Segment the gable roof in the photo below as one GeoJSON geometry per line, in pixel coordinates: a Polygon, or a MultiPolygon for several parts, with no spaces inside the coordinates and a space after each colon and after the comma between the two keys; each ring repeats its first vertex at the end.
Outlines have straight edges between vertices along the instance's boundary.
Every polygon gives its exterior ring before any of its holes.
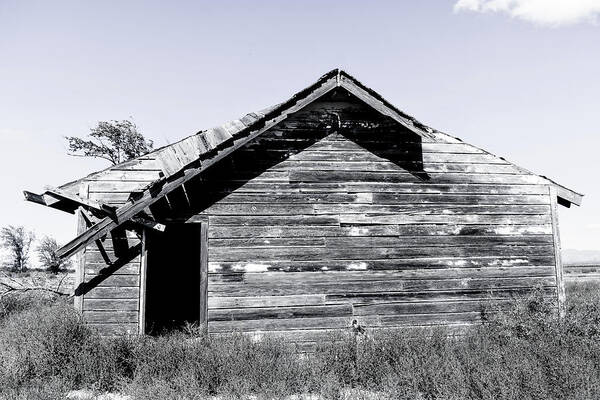
{"type": "MultiPolygon", "coordinates": [[[[462,140],[427,126],[393,106],[377,93],[340,69],[334,69],[321,77],[315,83],[295,94],[288,100],[258,112],[251,113],[222,125],[196,134],[137,158],[108,168],[40,194],[25,192],[25,199],[72,213],[80,206],[93,210],[106,216],[59,250],[58,254],[62,257],[66,257],[74,253],[92,241],[104,236],[110,231],[123,224],[166,195],[275,125],[284,120],[290,115],[335,89],[341,87],[360,100],[380,113],[391,118],[421,137],[441,139],[449,143],[464,143],[462,140]],[[132,168],[136,165],[146,172],[144,178],[135,183],[129,197],[128,202],[117,208],[83,198],[79,192],[82,183],[102,175],[132,168]]],[[[512,164],[525,174],[537,175],[545,182],[555,187],[559,201],[564,206],[581,205],[582,195],[553,181],[512,164]]],[[[485,153],[490,153],[478,148],[485,153]]]]}

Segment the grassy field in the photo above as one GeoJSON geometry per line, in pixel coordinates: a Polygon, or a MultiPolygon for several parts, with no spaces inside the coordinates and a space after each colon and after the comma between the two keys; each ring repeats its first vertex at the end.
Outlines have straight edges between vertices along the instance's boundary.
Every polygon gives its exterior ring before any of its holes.
{"type": "Polygon", "coordinates": [[[567,317],[557,320],[554,305],[537,294],[517,300],[510,311],[490,315],[487,323],[463,337],[447,337],[442,329],[429,335],[411,339],[401,331],[355,342],[352,338],[340,335],[334,342],[322,344],[313,355],[299,357],[290,345],[276,340],[253,342],[241,334],[218,339],[197,335],[176,334],[157,338],[145,337],[102,339],[86,328],[66,300],[53,300],[47,295],[6,295],[0,302],[0,399],[61,399],[71,390],[85,389],[99,393],[119,393],[132,399],[198,399],[213,398],[318,399],[591,399],[600,398],[600,297],[597,283],[569,285],[567,317]]]}

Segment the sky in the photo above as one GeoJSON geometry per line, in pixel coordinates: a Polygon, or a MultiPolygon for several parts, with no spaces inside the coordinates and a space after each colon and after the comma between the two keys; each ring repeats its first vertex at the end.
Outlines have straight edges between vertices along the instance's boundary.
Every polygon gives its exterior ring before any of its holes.
{"type": "Polygon", "coordinates": [[[317,1],[142,1],[25,1],[0,0],[0,167],[3,183],[0,199],[0,225],[23,225],[34,230],[38,236],[51,235],[64,243],[75,236],[75,216],[23,201],[22,190],[40,192],[45,185],[56,186],[107,166],[105,161],[67,156],[64,136],[85,136],[98,121],[132,118],[142,132],[160,146],[279,102],[308,85],[333,68],[341,67],[404,111],[428,125],[458,137],[584,194],[583,207],[559,208],[562,248],[600,250],[600,186],[597,181],[600,170],[600,121],[600,0],[553,0],[317,1]]]}

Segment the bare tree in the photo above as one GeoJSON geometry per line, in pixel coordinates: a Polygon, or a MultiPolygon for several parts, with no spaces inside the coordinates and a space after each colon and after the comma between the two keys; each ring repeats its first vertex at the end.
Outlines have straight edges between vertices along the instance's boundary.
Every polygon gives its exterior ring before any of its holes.
{"type": "Polygon", "coordinates": [[[67,269],[70,263],[69,259],[62,259],[57,256],[56,252],[60,246],[54,238],[46,236],[40,242],[36,249],[37,254],[42,265],[49,271],[56,274],[63,270],[67,269]]]}
{"type": "Polygon", "coordinates": [[[69,155],[85,157],[92,157],[101,158],[109,161],[114,165],[135,158],[152,150],[153,146],[153,142],[144,138],[138,130],[137,126],[131,121],[127,120],[118,121],[114,120],[111,121],[100,121],[96,127],[91,129],[90,139],[86,140],[78,137],[65,137],[68,142],[69,148],[69,155]]]}
{"type": "Polygon", "coordinates": [[[0,241],[4,247],[8,250],[8,260],[4,261],[4,265],[14,271],[21,272],[27,270],[31,245],[35,237],[34,233],[25,229],[23,226],[13,226],[11,225],[0,229],[0,241]]]}

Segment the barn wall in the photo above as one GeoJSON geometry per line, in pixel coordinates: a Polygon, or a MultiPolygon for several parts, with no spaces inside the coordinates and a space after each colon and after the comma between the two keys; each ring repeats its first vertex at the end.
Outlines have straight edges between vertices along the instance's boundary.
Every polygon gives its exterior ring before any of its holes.
{"type": "MultiPolygon", "coordinates": [[[[547,181],[465,143],[447,142],[437,137],[420,137],[367,107],[338,93],[301,111],[242,148],[191,183],[149,207],[154,217],[164,222],[209,220],[209,255],[208,312],[210,333],[220,333],[238,330],[285,335],[310,344],[332,330],[349,327],[354,318],[367,328],[418,327],[445,324],[457,329],[480,319],[483,301],[493,300],[499,306],[508,304],[513,296],[540,285],[552,295],[556,285],[551,203],[547,181]]],[[[86,320],[106,333],[136,332],[139,318],[140,262],[139,253],[83,296],[82,307],[86,320]]],[[[144,187],[160,170],[151,158],[86,182],[89,198],[123,204],[134,186],[144,187]]],[[[107,264],[94,244],[84,252],[85,280],[93,279],[107,264]]],[[[137,245],[135,235],[129,234],[129,248],[137,245]]],[[[111,250],[113,242],[109,237],[104,244],[111,250]]]]}
{"type": "MultiPolygon", "coordinates": [[[[84,319],[101,333],[106,335],[133,334],[138,333],[140,278],[140,255],[125,258],[131,261],[125,263],[120,260],[113,250],[112,239],[106,239],[102,244],[111,260],[115,260],[118,264],[113,267],[107,265],[98,247],[89,246],[84,250],[83,257],[85,264],[85,273],[83,277],[84,285],[89,285],[90,289],[82,296],[81,305],[84,319]],[[111,273],[102,274],[103,270],[111,273]]],[[[135,252],[139,253],[139,240],[131,234],[128,240],[135,252]]]]}
{"type": "MultiPolygon", "coordinates": [[[[106,252],[107,260],[98,246],[94,244],[86,247],[79,256],[78,262],[81,267],[78,273],[82,293],[76,297],[76,306],[83,314],[84,320],[102,334],[109,335],[134,334],[139,331],[141,279],[141,243],[137,233],[130,231],[116,232],[114,239],[117,246],[113,243],[113,237],[109,236],[101,241],[101,246],[106,252]]],[[[78,193],[81,197],[100,201],[118,207],[123,205],[128,199],[131,192],[142,189],[158,178],[162,171],[151,154],[139,159],[122,164],[115,168],[92,175],[79,185],[78,193]]],[[[79,225],[83,224],[80,217],[79,225]]]]}
{"type": "Polygon", "coordinates": [[[491,299],[499,306],[508,304],[513,296],[540,285],[551,293],[555,285],[553,237],[549,190],[544,181],[476,148],[462,143],[446,143],[431,139],[423,139],[357,105],[332,102],[313,105],[239,151],[216,170],[206,174],[197,191],[203,193],[208,206],[187,220],[209,215],[209,328],[212,334],[237,330],[282,333],[299,340],[314,341],[333,328],[347,328],[355,318],[365,327],[377,329],[442,324],[458,327],[481,319],[482,301],[491,299]],[[324,124],[333,112],[344,115],[336,130],[335,122],[324,124]]]}

